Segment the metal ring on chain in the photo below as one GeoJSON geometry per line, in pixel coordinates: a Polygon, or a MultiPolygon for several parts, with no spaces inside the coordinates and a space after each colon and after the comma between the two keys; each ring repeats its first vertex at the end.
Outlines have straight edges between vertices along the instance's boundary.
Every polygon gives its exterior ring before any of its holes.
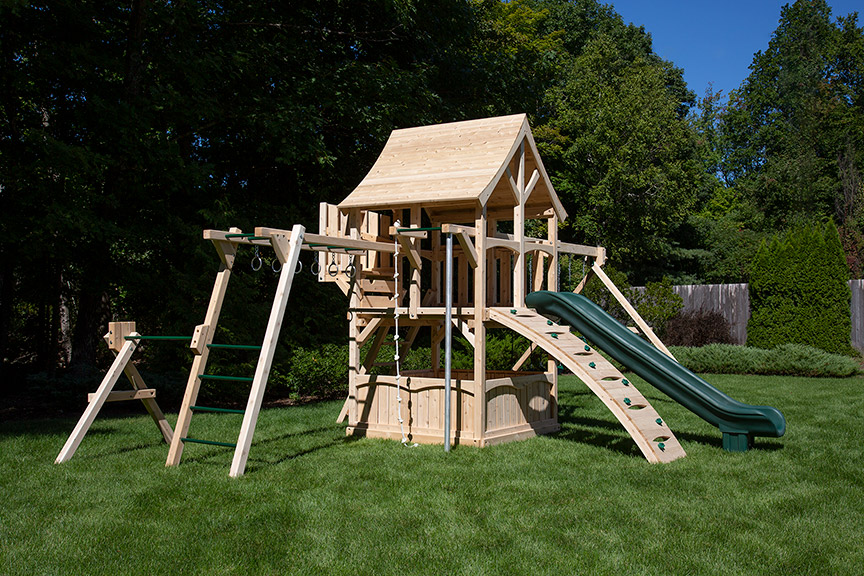
{"type": "Polygon", "coordinates": [[[310,268],[312,275],[317,276],[320,272],[320,264],[318,258],[318,256],[316,255],[310,268]]]}
{"type": "Polygon", "coordinates": [[[338,266],[334,261],[328,266],[327,271],[328,269],[328,274],[333,277],[337,276],[337,275],[339,271],[338,266]]]}
{"type": "Polygon", "coordinates": [[[295,274],[299,274],[302,270],[303,266],[302,260],[301,262],[298,258],[297,264],[295,270],[295,274]]]}
{"type": "Polygon", "coordinates": [[[274,258],[271,262],[271,269],[274,273],[278,273],[280,272],[282,268],[282,263],[277,259],[279,258],[274,258]],[[277,268],[277,264],[278,262],[278,266],[277,268]]]}
{"type": "Polygon", "coordinates": [[[257,272],[262,268],[263,264],[263,260],[260,255],[256,251],[256,253],[252,260],[251,264],[252,270],[257,272]]]}

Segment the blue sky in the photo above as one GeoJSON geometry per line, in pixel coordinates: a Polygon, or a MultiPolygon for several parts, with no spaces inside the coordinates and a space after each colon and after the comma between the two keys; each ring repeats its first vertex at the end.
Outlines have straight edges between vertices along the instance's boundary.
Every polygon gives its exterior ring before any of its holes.
{"type": "MultiPolygon", "coordinates": [[[[652,36],[654,50],[663,58],[671,61],[684,70],[684,77],[690,89],[702,97],[709,82],[713,82],[714,91],[722,90],[724,95],[741,84],[749,74],[748,68],[755,52],[766,49],[779,20],[781,7],[790,1],[764,0],[605,0],[620,14],[625,22],[643,26],[652,36]]],[[[859,27],[864,16],[864,4],[859,0],[828,0],[833,18],[859,11],[859,27]]]]}

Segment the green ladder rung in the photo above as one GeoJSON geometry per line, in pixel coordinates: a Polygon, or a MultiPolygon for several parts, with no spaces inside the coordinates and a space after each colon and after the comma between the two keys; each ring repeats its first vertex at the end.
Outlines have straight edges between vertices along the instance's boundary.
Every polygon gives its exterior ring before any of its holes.
{"type": "Polygon", "coordinates": [[[214,380],[231,381],[252,382],[254,378],[250,377],[228,376],[218,375],[202,374],[198,377],[203,380],[214,380]]]}
{"type": "Polygon", "coordinates": [[[124,336],[124,340],[166,340],[187,341],[191,341],[191,336],[164,336],[154,335],[150,336],[140,335],[138,336],[124,336]]]}
{"type": "Polygon", "coordinates": [[[219,408],[215,407],[197,406],[190,406],[190,410],[195,411],[203,412],[224,413],[241,414],[245,414],[245,410],[237,409],[219,408]]]}
{"type": "Polygon", "coordinates": [[[218,446],[236,448],[236,443],[221,442],[191,438],[189,437],[181,437],[181,441],[185,443],[187,442],[218,446]]]}
{"type": "Polygon", "coordinates": [[[247,345],[225,344],[207,344],[208,348],[217,349],[231,349],[254,350],[259,350],[263,347],[259,345],[247,345]]]}

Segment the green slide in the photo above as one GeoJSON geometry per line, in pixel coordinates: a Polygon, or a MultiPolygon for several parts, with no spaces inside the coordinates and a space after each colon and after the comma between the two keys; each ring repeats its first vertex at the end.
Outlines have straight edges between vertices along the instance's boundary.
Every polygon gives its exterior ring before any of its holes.
{"type": "Polygon", "coordinates": [[[729,451],[746,451],[755,436],[779,437],[784,434],[786,426],[785,418],[778,409],[768,406],[753,406],[734,400],[667,356],[641,337],[628,329],[587,298],[579,294],[539,291],[526,296],[526,304],[545,316],[560,319],[561,323],[570,326],[598,348],[604,351],[655,387],[706,421],[719,428],[723,435],[723,448],[729,451]]]}

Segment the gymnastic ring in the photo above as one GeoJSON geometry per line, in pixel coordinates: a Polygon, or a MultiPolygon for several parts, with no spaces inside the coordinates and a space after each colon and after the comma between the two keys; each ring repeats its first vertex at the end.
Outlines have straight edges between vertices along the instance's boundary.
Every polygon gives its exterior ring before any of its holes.
{"type": "Polygon", "coordinates": [[[256,255],[252,260],[251,264],[252,270],[257,272],[261,269],[263,264],[263,260],[260,255],[256,255]]]}
{"type": "Polygon", "coordinates": [[[338,265],[334,262],[332,262],[328,267],[327,269],[328,273],[331,277],[334,277],[338,275],[339,270],[338,265]]]}
{"type": "Polygon", "coordinates": [[[345,269],[344,272],[349,279],[353,279],[355,277],[356,273],[356,266],[352,263],[353,264],[349,264],[345,269]]]}
{"type": "Polygon", "coordinates": [[[282,263],[276,258],[274,258],[271,262],[271,268],[274,273],[279,273],[282,269],[282,263]],[[278,269],[276,266],[277,262],[278,264],[278,269]]]}
{"type": "Polygon", "coordinates": [[[301,262],[298,258],[297,264],[295,270],[295,275],[300,273],[302,271],[303,265],[302,260],[301,262]]]}
{"type": "Polygon", "coordinates": [[[320,264],[317,255],[316,256],[310,268],[312,275],[317,276],[320,272],[320,264]]]}

